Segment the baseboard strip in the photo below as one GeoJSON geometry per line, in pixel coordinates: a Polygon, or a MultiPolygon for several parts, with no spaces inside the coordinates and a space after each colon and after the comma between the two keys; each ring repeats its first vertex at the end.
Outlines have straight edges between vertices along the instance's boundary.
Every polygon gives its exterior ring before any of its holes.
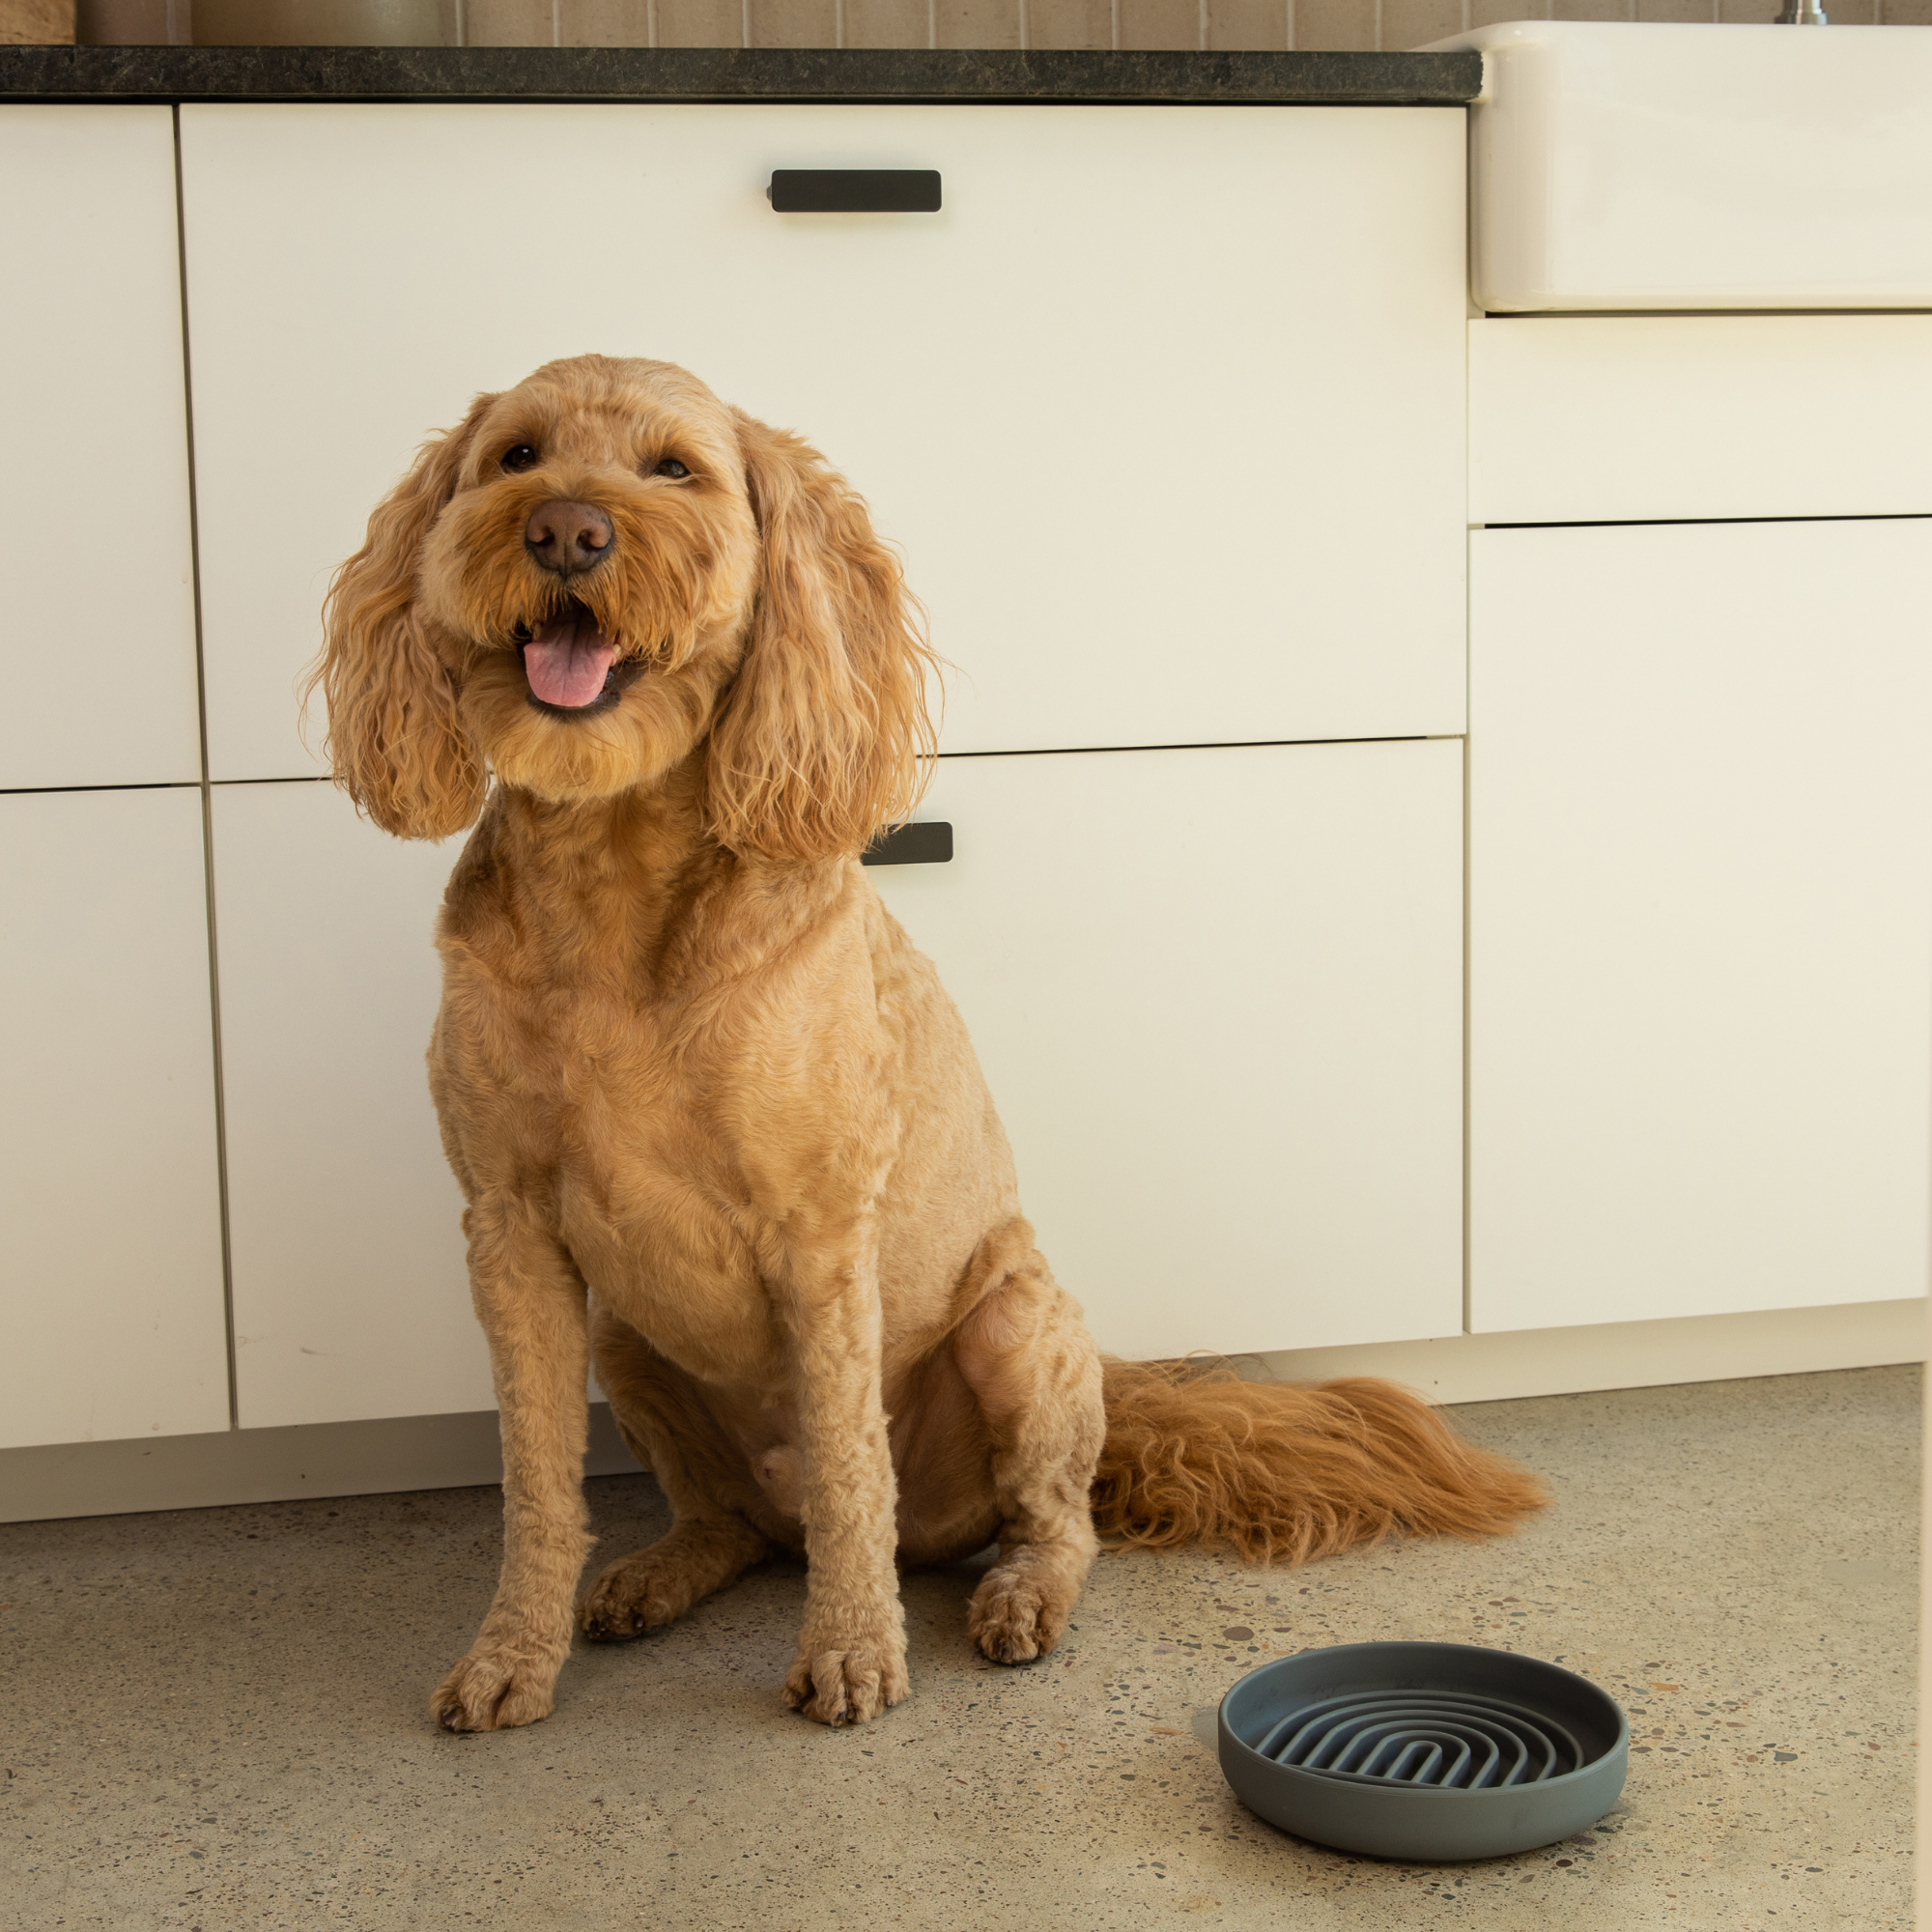
{"type": "Polygon", "coordinates": [[[1273,1378],[1294,1381],[1361,1375],[1384,1376],[1418,1389],[1438,1405],[1898,1364],[1926,1358],[1927,1303],[1921,1298],[1786,1310],[1453,1336],[1441,1339],[1273,1352],[1255,1357],[1273,1378]]]}
{"type": "MultiPolygon", "coordinates": [[[[352,1495],[497,1484],[502,1479],[497,1416],[494,1410],[0,1450],[0,1522],[173,1510],[320,1496],[352,1495]]],[[[635,1472],[638,1466],[618,1435],[607,1403],[593,1403],[586,1471],[597,1475],[635,1472]]]]}

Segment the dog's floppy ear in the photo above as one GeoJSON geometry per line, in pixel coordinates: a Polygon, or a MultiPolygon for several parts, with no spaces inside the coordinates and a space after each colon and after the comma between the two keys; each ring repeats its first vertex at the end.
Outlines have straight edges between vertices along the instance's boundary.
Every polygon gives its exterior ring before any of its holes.
{"type": "Polygon", "coordinates": [[[710,734],[708,791],[711,829],[725,847],[776,859],[810,860],[857,853],[885,826],[908,812],[924,787],[921,756],[936,750],[936,732],[926,705],[926,676],[938,667],[922,635],[919,608],[904,585],[898,560],[873,533],[864,503],[805,441],[734,412],[748,486],[761,542],[760,576],[747,651],[710,734]]]}
{"type": "Polygon", "coordinates": [[[440,512],[451,499],[461,464],[492,395],[481,395],[457,429],[425,444],[407,475],[370,516],[365,544],[335,572],[325,606],[325,648],[302,681],[303,700],[319,687],[326,696],[328,719],[327,748],[335,781],[380,827],[402,838],[439,839],[470,825],[481,809],[487,784],[483,760],[459,720],[454,678],[417,607],[417,575],[422,546],[440,512]]]}

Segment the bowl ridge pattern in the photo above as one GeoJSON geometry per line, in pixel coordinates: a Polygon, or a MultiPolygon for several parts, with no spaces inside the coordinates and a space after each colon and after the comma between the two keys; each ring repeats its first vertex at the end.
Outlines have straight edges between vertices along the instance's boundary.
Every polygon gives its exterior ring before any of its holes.
{"type": "Polygon", "coordinates": [[[1253,1747],[1272,1761],[1337,1777],[1464,1789],[1537,1783],[1579,1769],[1588,1759],[1573,1733],[1548,1716],[1495,1698],[1417,1690],[1331,1696],[1279,1719],[1253,1747]]]}

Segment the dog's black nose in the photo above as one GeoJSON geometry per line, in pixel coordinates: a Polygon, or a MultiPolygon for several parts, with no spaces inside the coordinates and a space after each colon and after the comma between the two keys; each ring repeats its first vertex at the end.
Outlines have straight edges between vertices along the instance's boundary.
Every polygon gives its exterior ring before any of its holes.
{"type": "Polygon", "coordinates": [[[526,547],[543,567],[565,576],[590,569],[608,554],[614,538],[611,522],[601,510],[581,501],[552,500],[541,504],[531,515],[526,526],[526,547]]]}

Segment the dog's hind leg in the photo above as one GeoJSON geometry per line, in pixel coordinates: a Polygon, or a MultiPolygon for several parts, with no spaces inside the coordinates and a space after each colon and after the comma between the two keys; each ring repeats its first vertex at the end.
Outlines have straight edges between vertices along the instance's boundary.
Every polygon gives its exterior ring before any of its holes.
{"type": "Polygon", "coordinates": [[[1090,1486],[1105,1434],[1099,1357],[1076,1303],[1056,1284],[1024,1221],[1016,1220],[990,1237],[980,1258],[995,1280],[952,1338],[954,1359],[980,1404],[993,1439],[992,1477],[1003,1520],[1000,1559],[983,1578],[970,1605],[969,1629],[976,1644],[988,1659],[1005,1663],[1026,1662],[1055,1648],[1098,1548],[1091,1516],[1090,1486]]]}
{"type": "Polygon", "coordinates": [[[661,1357],[633,1328],[600,1305],[593,1304],[591,1335],[598,1378],[610,1400],[620,1433],[639,1461],[652,1468],[673,1510],[673,1525],[666,1537],[607,1566],[578,1605],[578,1625],[594,1640],[625,1641],[670,1623],[701,1600],[731,1583],[746,1568],[772,1553],[772,1543],[742,1512],[756,1505],[755,1489],[741,1455],[682,1374],[661,1357]]]}

